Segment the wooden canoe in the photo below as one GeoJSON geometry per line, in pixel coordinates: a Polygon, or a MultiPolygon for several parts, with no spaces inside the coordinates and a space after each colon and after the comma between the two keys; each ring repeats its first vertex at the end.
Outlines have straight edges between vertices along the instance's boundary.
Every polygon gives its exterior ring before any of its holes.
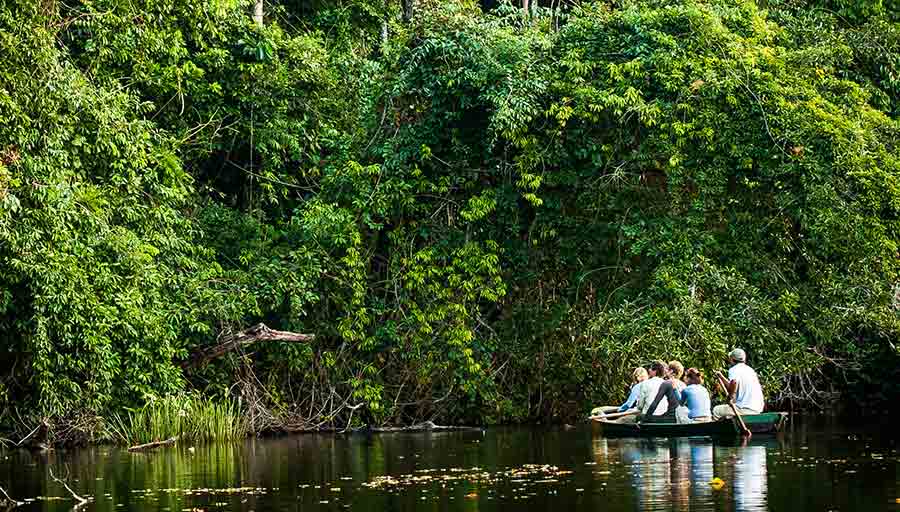
{"type": "MultiPolygon", "coordinates": [[[[600,418],[593,418],[594,424],[599,426],[603,435],[607,437],[702,437],[733,436],[740,435],[741,430],[735,418],[728,418],[711,422],[686,424],[668,423],[619,423],[604,420],[600,418]]],[[[784,424],[788,415],[782,412],[771,412],[753,415],[741,415],[749,430],[754,434],[768,434],[778,432],[784,424]]]]}

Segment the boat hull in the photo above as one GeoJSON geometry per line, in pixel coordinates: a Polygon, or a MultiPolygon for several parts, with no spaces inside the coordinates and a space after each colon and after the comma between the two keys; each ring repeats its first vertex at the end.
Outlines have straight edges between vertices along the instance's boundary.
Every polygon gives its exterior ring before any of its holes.
{"type": "MultiPolygon", "coordinates": [[[[733,418],[728,418],[717,421],[701,423],[684,424],[670,423],[639,423],[635,424],[617,423],[600,419],[593,419],[594,423],[599,426],[604,436],[609,437],[711,437],[740,435],[741,430],[737,420],[733,418]]],[[[741,415],[752,434],[768,434],[778,432],[786,421],[787,413],[775,412],[755,415],[741,415]]]]}

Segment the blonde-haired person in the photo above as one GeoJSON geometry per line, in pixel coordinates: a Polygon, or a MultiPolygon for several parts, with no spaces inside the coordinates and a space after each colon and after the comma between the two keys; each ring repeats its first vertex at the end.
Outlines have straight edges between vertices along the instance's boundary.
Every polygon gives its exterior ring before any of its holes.
{"type": "Polygon", "coordinates": [[[684,374],[684,366],[679,360],[673,360],[668,363],[669,375],[668,379],[672,381],[673,386],[679,393],[685,389],[686,385],[682,378],[684,374]]]}
{"type": "Polygon", "coordinates": [[[633,407],[638,398],[641,384],[648,379],[648,373],[646,369],[642,367],[636,367],[632,373],[632,385],[627,401],[620,406],[603,406],[594,408],[591,412],[591,416],[598,416],[618,412],[624,412],[633,407]]]}

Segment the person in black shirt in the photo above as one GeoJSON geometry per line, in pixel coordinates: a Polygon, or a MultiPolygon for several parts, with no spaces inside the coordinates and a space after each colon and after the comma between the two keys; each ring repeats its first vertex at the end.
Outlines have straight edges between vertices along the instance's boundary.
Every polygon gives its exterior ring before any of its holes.
{"type": "Polygon", "coordinates": [[[647,414],[641,417],[641,422],[650,422],[673,423],[677,422],[675,412],[676,408],[680,405],[681,398],[680,393],[676,388],[675,383],[677,379],[671,378],[667,378],[660,386],[656,396],[650,406],[647,414]],[[660,415],[653,415],[653,412],[664,397],[667,401],[667,408],[666,412],[660,415]]]}

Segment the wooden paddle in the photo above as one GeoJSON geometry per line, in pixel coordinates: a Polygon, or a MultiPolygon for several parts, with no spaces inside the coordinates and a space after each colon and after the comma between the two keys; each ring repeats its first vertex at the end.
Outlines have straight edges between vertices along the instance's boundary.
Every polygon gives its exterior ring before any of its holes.
{"type": "Polygon", "coordinates": [[[730,395],[728,388],[728,381],[720,371],[716,371],[715,373],[728,399],[728,404],[732,410],[739,424],[743,436],[751,437],[752,433],[746,425],[739,411],[730,395]]]}
{"type": "Polygon", "coordinates": [[[621,412],[617,413],[613,413],[605,415],[589,416],[589,419],[594,420],[603,420],[614,419],[637,414],[641,411],[635,410],[631,410],[629,411],[621,412]]]}

